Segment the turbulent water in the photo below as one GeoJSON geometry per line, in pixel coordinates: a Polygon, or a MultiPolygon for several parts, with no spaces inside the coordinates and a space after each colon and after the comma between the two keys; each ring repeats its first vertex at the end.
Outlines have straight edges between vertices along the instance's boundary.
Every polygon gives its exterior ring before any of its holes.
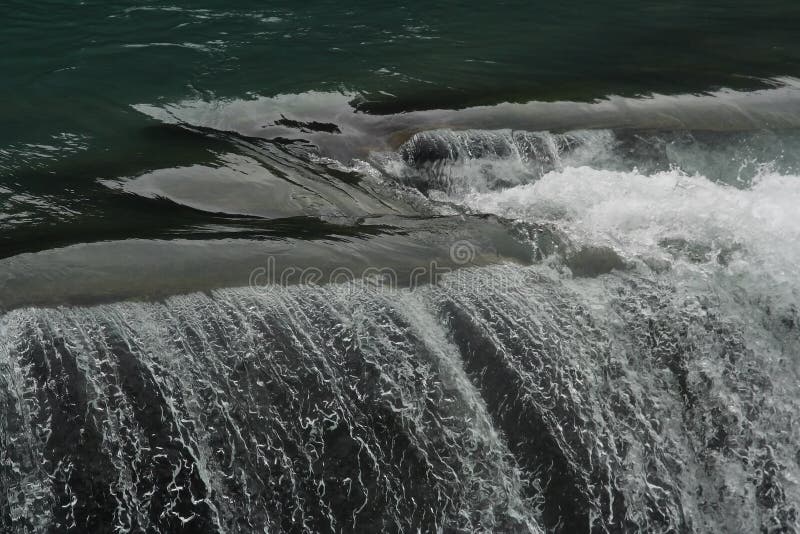
{"type": "Polygon", "coordinates": [[[8,4],[4,29],[10,52],[1,58],[0,207],[0,533],[500,532],[797,533],[800,529],[800,52],[796,42],[798,7],[788,2],[622,2],[564,6],[508,1],[466,9],[458,3],[354,5],[237,2],[236,6],[54,0],[34,5],[8,4]]]}

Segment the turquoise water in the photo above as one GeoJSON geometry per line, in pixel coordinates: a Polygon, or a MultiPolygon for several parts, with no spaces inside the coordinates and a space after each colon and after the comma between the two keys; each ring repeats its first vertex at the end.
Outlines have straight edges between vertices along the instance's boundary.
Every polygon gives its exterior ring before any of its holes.
{"type": "Polygon", "coordinates": [[[800,41],[800,3],[793,1],[657,1],[339,2],[5,0],[0,11],[0,533],[479,532],[634,533],[800,532],[800,41]]]}

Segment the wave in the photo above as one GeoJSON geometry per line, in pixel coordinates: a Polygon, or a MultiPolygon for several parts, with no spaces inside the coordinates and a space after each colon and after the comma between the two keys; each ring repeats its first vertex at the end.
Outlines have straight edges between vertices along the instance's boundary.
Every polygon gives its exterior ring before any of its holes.
{"type": "Polygon", "coordinates": [[[708,268],[730,274],[747,272],[754,278],[772,276],[772,282],[797,288],[792,266],[800,260],[800,226],[792,216],[800,199],[800,176],[797,159],[798,132],[701,133],[697,132],[584,130],[564,133],[472,130],[460,131],[438,130],[416,134],[395,152],[373,154],[372,161],[388,177],[425,193],[431,199],[475,213],[490,213],[512,220],[549,225],[561,231],[573,248],[608,246],[627,260],[637,261],[646,269],[662,270],[675,265],[708,268]]]}
{"type": "Polygon", "coordinates": [[[652,174],[676,169],[688,174],[703,175],[715,182],[746,188],[758,176],[769,172],[800,174],[800,160],[797,155],[800,144],[800,130],[780,131],[726,132],[619,130],[600,129],[571,131],[562,133],[503,130],[433,130],[416,134],[394,151],[373,153],[369,159],[390,176],[423,191],[437,190],[452,194],[502,189],[533,182],[551,171],[560,171],[570,167],[588,166],[598,169],[652,174]]]}
{"type": "Polygon", "coordinates": [[[254,96],[249,99],[186,100],[167,104],[138,103],[134,109],[161,122],[235,132],[241,135],[268,139],[301,137],[317,144],[326,155],[345,161],[355,157],[363,158],[375,151],[393,149],[416,133],[439,129],[457,130],[480,129],[486,130],[561,131],[584,129],[628,129],[698,131],[750,131],[760,129],[800,128],[800,112],[797,103],[800,98],[800,81],[793,78],[779,78],[771,81],[771,88],[752,91],[720,90],[703,94],[665,95],[655,94],[632,97],[611,96],[591,102],[549,102],[505,103],[454,110],[438,109],[387,114],[367,113],[370,95],[353,92],[310,92],[270,96],[254,96]],[[305,131],[301,124],[327,124],[324,131],[305,131]]]}

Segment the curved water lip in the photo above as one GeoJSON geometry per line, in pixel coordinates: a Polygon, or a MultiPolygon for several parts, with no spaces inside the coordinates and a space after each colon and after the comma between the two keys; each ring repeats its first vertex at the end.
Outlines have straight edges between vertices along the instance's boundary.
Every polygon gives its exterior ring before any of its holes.
{"type": "Polygon", "coordinates": [[[130,299],[147,300],[226,287],[251,287],[257,292],[267,286],[306,284],[318,285],[368,279],[390,290],[437,282],[441,276],[455,269],[503,262],[530,263],[531,249],[516,240],[497,219],[481,217],[448,217],[432,219],[413,219],[385,217],[369,221],[362,235],[338,236],[307,240],[289,237],[266,240],[239,239],[197,240],[155,240],[133,239],[80,244],[0,259],[0,312],[30,306],[82,305],[130,299]]]}
{"type": "Polygon", "coordinates": [[[654,94],[633,98],[612,95],[592,102],[557,101],[553,102],[504,103],[456,110],[438,109],[383,115],[362,112],[359,108],[359,94],[308,92],[301,94],[215,101],[189,100],[167,105],[138,104],[132,107],[146,115],[168,124],[180,124],[236,133],[265,139],[302,138],[314,142],[326,154],[345,161],[355,157],[363,158],[373,151],[395,148],[417,132],[435,129],[515,129],[531,131],[550,130],[559,131],[594,128],[671,129],[725,131],[800,127],[800,79],[785,77],[772,80],[773,87],[753,91],[721,90],[700,94],[668,95],[654,94]],[[323,125],[325,128],[307,128],[309,124],[323,125]]]}

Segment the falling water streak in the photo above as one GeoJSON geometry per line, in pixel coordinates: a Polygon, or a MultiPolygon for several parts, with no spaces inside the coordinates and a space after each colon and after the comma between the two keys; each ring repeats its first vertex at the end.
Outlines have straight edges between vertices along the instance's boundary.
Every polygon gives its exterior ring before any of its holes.
{"type": "MultiPolygon", "coordinates": [[[[43,512],[25,517],[16,507],[3,518],[11,531],[40,530],[60,522],[85,527],[105,518],[119,530],[146,528],[161,532],[186,526],[201,532],[374,529],[451,528],[541,531],[546,528],[647,531],[786,528],[797,525],[798,470],[793,445],[798,439],[795,421],[798,408],[783,354],[798,343],[793,330],[761,330],[746,322],[723,286],[690,296],[665,280],[651,280],[634,273],[582,281],[563,279],[547,268],[502,266],[456,272],[437,286],[385,294],[363,285],[271,287],[255,295],[248,289],[175,297],[162,304],[123,303],[93,308],[15,311],[3,317],[4,440],[26,445],[5,449],[3,492],[23,492],[25,505],[43,512]],[[95,485],[86,486],[87,469],[95,485]]],[[[768,315],[765,307],[748,311],[768,315]]]]}

